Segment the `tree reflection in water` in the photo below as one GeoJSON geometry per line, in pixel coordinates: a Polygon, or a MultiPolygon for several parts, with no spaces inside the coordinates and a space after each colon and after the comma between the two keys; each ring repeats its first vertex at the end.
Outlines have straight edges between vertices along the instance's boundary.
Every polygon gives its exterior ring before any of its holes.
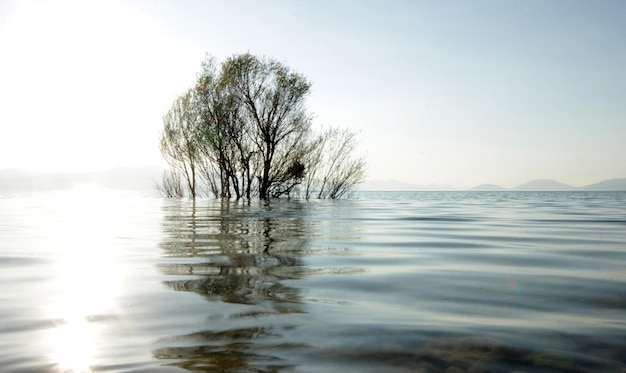
{"type": "Polygon", "coordinates": [[[220,322],[215,325],[216,330],[206,330],[164,338],[158,343],[168,345],[152,351],[156,358],[173,360],[172,365],[197,371],[276,371],[290,367],[273,352],[302,347],[300,343],[286,342],[280,333],[294,326],[281,324],[271,316],[306,313],[300,289],[287,285],[287,281],[301,279],[306,272],[302,256],[309,250],[312,223],[307,217],[307,204],[303,202],[278,201],[251,203],[224,201],[176,201],[165,208],[164,239],[161,245],[166,257],[158,268],[165,274],[174,278],[163,283],[172,290],[199,294],[215,306],[221,303],[237,305],[225,320],[245,318],[254,325],[242,326],[236,322],[220,322]]]}

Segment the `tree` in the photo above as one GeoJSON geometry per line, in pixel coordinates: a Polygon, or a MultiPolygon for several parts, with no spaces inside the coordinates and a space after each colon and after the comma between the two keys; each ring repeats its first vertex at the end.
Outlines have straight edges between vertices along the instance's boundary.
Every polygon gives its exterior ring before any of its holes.
{"type": "MultiPolygon", "coordinates": [[[[243,185],[237,175],[238,163],[237,153],[243,152],[243,128],[240,121],[239,108],[234,97],[223,89],[223,83],[217,72],[215,60],[208,57],[203,63],[195,89],[197,96],[197,104],[200,117],[200,129],[203,153],[210,163],[216,165],[219,172],[219,191],[214,187],[216,194],[223,198],[230,198],[232,185],[237,198],[241,198],[243,185]]],[[[207,170],[206,175],[210,178],[211,173],[207,170]]]]}
{"type": "Polygon", "coordinates": [[[329,198],[333,199],[340,198],[351,192],[363,179],[365,175],[365,160],[362,156],[354,155],[358,142],[356,133],[344,128],[329,128],[321,133],[314,142],[313,149],[309,154],[310,168],[305,187],[305,197],[309,198],[314,194],[319,198],[329,198]]]}
{"type": "Polygon", "coordinates": [[[187,185],[189,191],[190,197],[195,198],[197,194],[196,185],[196,173],[198,164],[201,159],[201,153],[202,145],[199,140],[197,106],[195,102],[195,96],[194,91],[190,89],[185,93],[177,98],[170,109],[163,118],[163,128],[160,143],[160,149],[162,154],[168,163],[172,172],[168,175],[164,175],[164,186],[176,178],[182,175],[187,185]],[[169,177],[172,180],[165,180],[169,177]]]}
{"type": "Polygon", "coordinates": [[[181,198],[185,196],[184,189],[181,180],[180,173],[174,170],[166,170],[163,175],[161,184],[157,186],[157,191],[162,195],[169,198],[181,198]]]}
{"type": "Polygon", "coordinates": [[[301,75],[291,71],[288,67],[276,61],[261,59],[248,53],[229,58],[223,65],[222,76],[224,86],[242,110],[240,117],[249,134],[254,150],[253,154],[259,158],[258,193],[260,198],[276,197],[289,192],[298,181],[298,176],[287,172],[290,166],[296,163],[306,147],[301,138],[310,130],[310,118],[304,107],[304,101],[309,92],[311,84],[301,75]]]}
{"type": "Polygon", "coordinates": [[[320,198],[338,198],[344,195],[363,179],[365,163],[363,159],[352,155],[356,146],[356,135],[346,130],[330,129],[318,135],[312,128],[312,120],[304,105],[312,84],[307,79],[278,61],[254,56],[248,53],[234,56],[219,64],[209,56],[203,62],[195,86],[177,99],[164,119],[164,128],[161,140],[161,151],[173,170],[185,180],[191,198],[200,193],[195,181],[198,176],[204,187],[218,198],[269,198],[300,195],[309,198],[315,195],[320,198]]]}

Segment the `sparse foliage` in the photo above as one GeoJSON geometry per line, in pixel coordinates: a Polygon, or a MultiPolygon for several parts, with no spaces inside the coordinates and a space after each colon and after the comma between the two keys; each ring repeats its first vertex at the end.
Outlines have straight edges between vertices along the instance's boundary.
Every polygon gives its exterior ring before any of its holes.
{"type": "Polygon", "coordinates": [[[157,184],[157,191],[163,196],[170,198],[180,198],[185,197],[184,188],[182,184],[181,177],[179,173],[174,170],[166,170],[163,175],[161,184],[157,184]]]}
{"type": "Polygon", "coordinates": [[[315,148],[310,154],[310,170],[305,191],[306,199],[315,194],[318,198],[329,198],[334,199],[343,197],[352,191],[355,186],[362,181],[365,175],[365,161],[363,157],[354,154],[358,143],[356,134],[344,128],[329,128],[321,133],[315,143],[315,148]]]}
{"type": "Polygon", "coordinates": [[[190,89],[184,94],[178,97],[174,102],[171,108],[163,118],[163,130],[161,135],[160,148],[162,154],[168,163],[172,172],[166,177],[169,177],[175,174],[183,177],[187,185],[190,197],[195,198],[197,194],[196,187],[196,174],[198,163],[201,158],[201,152],[202,146],[200,141],[198,122],[198,117],[196,108],[194,91],[190,89]]]}

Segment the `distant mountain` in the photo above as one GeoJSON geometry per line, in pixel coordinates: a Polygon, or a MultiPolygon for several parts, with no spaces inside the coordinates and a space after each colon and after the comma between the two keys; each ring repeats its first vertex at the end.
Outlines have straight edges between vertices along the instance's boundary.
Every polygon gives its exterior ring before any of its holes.
{"type": "Polygon", "coordinates": [[[615,179],[612,179],[599,182],[580,188],[581,190],[590,191],[626,191],[626,178],[619,178],[615,179]]]}
{"type": "Polygon", "coordinates": [[[477,186],[470,189],[472,191],[503,191],[507,190],[506,188],[493,184],[482,184],[477,186]]]}
{"type": "MultiPolygon", "coordinates": [[[[626,178],[617,178],[598,182],[587,186],[577,187],[549,179],[540,179],[532,180],[510,189],[505,188],[495,184],[482,184],[469,189],[471,191],[626,191],[626,178]]],[[[408,183],[396,180],[366,180],[357,189],[361,191],[450,191],[459,190],[447,185],[435,184],[421,185],[408,183]]]]}
{"type": "Polygon", "coordinates": [[[81,184],[95,184],[114,189],[143,190],[154,189],[155,183],[161,180],[163,169],[156,166],[149,166],[145,167],[124,167],[116,168],[105,171],[65,172],[57,172],[51,173],[12,169],[4,170],[0,170],[0,190],[9,191],[57,190],[62,189],[70,189],[81,184]]]}
{"type": "Polygon", "coordinates": [[[443,184],[432,184],[424,185],[408,183],[396,180],[367,180],[358,186],[358,190],[363,191],[448,191],[455,190],[451,186],[443,184]]]}
{"type": "Polygon", "coordinates": [[[118,189],[154,189],[156,183],[160,182],[164,171],[161,167],[155,166],[148,166],[144,167],[120,167],[105,171],[97,174],[95,178],[96,181],[106,187],[118,189]]]}
{"type": "Polygon", "coordinates": [[[538,180],[533,180],[520,185],[511,189],[517,191],[565,191],[576,190],[577,188],[567,184],[562,183],[549,179],[536,179],[538,180]]]}
{"type": "Polygon", "coordinates": [[[549,179],[538,179],[527,182],[511,189],[507,189],[493,184],[482,184],[470,189],[472,191],[504,191],[508,190],[515,191],[626,191],[626,178],[618,178],[603,181],[581,187],[576,187],[549,179]]]}

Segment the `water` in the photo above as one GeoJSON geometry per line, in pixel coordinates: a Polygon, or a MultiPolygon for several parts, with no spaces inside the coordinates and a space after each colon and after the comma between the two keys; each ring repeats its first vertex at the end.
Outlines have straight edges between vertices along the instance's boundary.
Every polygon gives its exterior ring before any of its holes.
{"type": "Polygon", "coordinates": [[[243,203],[206,200],[167,200],[85,186],[74,190],[0,197],[0,370],[4,372],[156,371],[237,372],[377,372],[384,371],[463,372],[622,372],[626,367],[626,193],[569,193],[477,192],[361,193],[353,201],[283,201],[243,203]]]}

